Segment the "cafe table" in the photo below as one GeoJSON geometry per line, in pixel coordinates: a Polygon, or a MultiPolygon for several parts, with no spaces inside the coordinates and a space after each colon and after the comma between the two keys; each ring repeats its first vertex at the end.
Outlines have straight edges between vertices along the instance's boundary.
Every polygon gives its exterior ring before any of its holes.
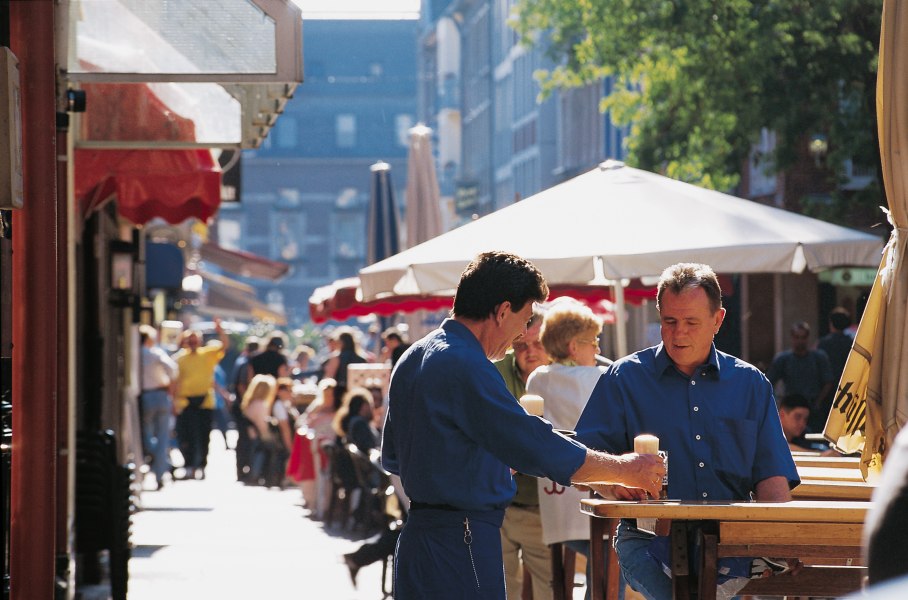
{"type": "Polygon", "coordinates": [[[591,517],[591,598],[617,600],[616,559],[613,548],[606,557],[601,541],[607,532],[614,532],[619,519],[670,519],[673,596],[675,600],[686,600],[694,596],[704,600],[714,600],[716,593],[717,563],[720,558],[734,556],[798,558],[806,565],[798,575],[785,574],[751,581],[740,594],[840,596],[858,589],[865,572],[860,565],[862,528],[870,503],[862,501],[796,500],[782,503],[738,502],[622,501],[597,499],[583,499],[580,509],[591,517]],[[701,530],[701,556],[688,556],[688,529],[694,522],[701,530]],[[694,560],[699,561],[699,578],[695,575],[694,560]]]}
{"type": "Polygon", "coordinates": [[[870,501],[876,485],[861,481],[848,481],[833,479],[826,480],[820,479],[802,479],[801,484],[791,490],[792,498],[798,500],[833,500],[870,501]]]}
{"type": "Polygon", "coordinates": [[[797,471],[801,481],[820,480],[863,482],[864,480],[860,470],[856,468],[852,469],[844,468],[825,467],[797,466],[797,471]]]}
{"type": "Polygon", "coordinates": [[[797,467],[826,467],[831,468],[860,469],[860,457],[854,456],[822,456],[813,453],[805,454],[792,452],[792,457],[797,467]]]}

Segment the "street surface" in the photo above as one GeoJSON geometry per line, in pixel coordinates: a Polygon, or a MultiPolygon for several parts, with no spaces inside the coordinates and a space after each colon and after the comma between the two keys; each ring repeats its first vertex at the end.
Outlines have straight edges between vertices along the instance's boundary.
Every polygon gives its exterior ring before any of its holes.
{"type": "Polygon", "coordinates": [[[276,490],[242,485],[235,480],[234,453],[226,450],[220,432],[214,431],[211,437],[211,449],[206,479],[201,481],[175,481],[160,491],[144,491],[141,498],[142,508],[133,518],[133,552],[129,567],[130,572],[128,596],[130,600],[175,600],[209,598],[216,600],[283,599],[317,598],[348,600],[381,600],[381,562],[366,566],[357,575],[358,590],[353,587],[340,555],[357,549],[362,542],[339,531],[327,531],[322,523],[309,519],[307,511],[301,507],[301,494],[298,489],[276,490]]]}
{"type": "MultiPolygon", "coordinates": [[[[309,518],[297,488],[282,490],[242,485],[235,480],[234,452],[226,450],[221,432],[214,431],[211,436],[209,463],[205,480],[169,482],[161,491],[144,490],[141,496],[142,509],[133,516],[132,539],[133,544],[128,593],[129,600],[247,600],[251,598],[288,599],[381,600],[381,562],[360,569],[355,589],[341,556],[358,548],[364,541],[309,518]]],[[[575,587],[574,598],[582,600],[585,587],[575,587]]],[[[149,477],[145,487],[150,487],[153,478],[149,477]]],[[[390,572],[386,588],[390,590],[390,572]]]]}

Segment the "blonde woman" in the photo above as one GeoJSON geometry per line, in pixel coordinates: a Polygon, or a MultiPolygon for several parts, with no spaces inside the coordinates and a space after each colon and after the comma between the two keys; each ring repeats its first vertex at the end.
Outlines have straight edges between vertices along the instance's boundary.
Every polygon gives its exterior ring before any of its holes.
{"type": "MultiPolygon", "coordinates": [[[[529,377],[526,385],[527,393],[543,396],[543,415],[556,429],[573,430],[600,375],[606,370],[606,366],[596,366],[603,360],[598,356],[600,335],[603,323],[587,306],[574,301],[557,304],[545,314],[540,337],[543,346],[554,362],[537,368],[529,377]]],[[[589,519],[577,510],[581,499],[587,496],[574,488],[565,488],[548,479],[538,479],[541,521],[543,526],[543,542],[547,545],[560,542],[589,557],[589,519]]]]}
{"type": "Polygon", "coordinates": [[[277,380],[271,375],[259,374],[252,378],[243,397],[241,407],[242,413],[250,423],[247,432],[252,443],[252,459],[247,483],[279,485],[281,477],[276,477],[277,464],[281,463],[280,457],[284,448],[282,438],[284,433],[280,428],[282,423],[287,429],[286,434],[289,438],[289,427],[286,410],[281,403],[276,403],[277,380]],[[279,414],[283,407],[283,419],[279,414]]]}

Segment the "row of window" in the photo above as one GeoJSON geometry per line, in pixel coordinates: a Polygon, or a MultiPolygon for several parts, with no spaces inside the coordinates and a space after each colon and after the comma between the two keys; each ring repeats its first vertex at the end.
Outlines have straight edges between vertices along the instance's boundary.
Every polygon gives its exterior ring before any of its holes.
{"type": "MultiPolygon", "coordinates": [[[[311,135],[312,132],[301,131],[300,120],[293,115],[285,113],[278,121],[271,135],[265,138],[263,145],[264,149],[278,148],[285,150],[291,150],[299,148],[305,140],[307,133],[311,135]]],[[[362,143],[358,115],[346,113],[334,115],[334,146],[339,149],[353,149],[362,143]]],[[[407,147],[409,142],[409,130],[415,123],[414,116],[410,114],[397,114],[394,118],[394,143],[399,147],[407,147]]],[[[326,140],[322,139],[321,144],[326,140]]]]}

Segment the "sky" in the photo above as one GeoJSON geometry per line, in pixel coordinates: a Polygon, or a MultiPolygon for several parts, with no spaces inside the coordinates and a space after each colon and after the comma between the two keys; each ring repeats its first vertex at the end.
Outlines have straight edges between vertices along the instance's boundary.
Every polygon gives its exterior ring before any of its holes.
{"type": "Polygon", "coordinates": [[[389,19],[412,18],[417,18],[420,5],[420,0],[293,0],[302,10],[302,19],[334,19],[343,18],[364,19],[385,18],[389,19]]]}

